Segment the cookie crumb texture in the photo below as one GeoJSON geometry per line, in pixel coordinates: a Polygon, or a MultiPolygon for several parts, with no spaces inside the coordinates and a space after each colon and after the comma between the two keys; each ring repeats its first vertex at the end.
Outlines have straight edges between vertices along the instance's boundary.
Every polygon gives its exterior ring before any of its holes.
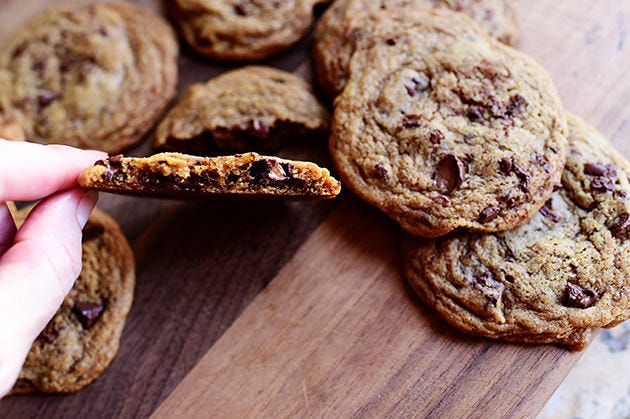
{"type": "Polygon", "coordinates": [[[0,53],[0,105],[24,130],[28,139],[41,143],[61,143],[77,147],[99,149],[114,153],[135,144],[151,127],[176,93],[178,47],[174,32],[162,18],[145,10],[121,4],[98,4],[82,6],[70,6],[46,11],[25,24],[0,53]]]}
{"type": "Polygon", "coordinates": [[[313,20],[313,7],[322,4],[327,4],[331,0],[170,0],[169,6],[187,42],[199,53],[219,60],[252,61],[267,58],[285,51],[303,37],[311,27],[313,20]]]}
{"type": "Polygon", "coordinates": [[[319,83],[329,98],[333,98],[341,92],[347,81],[349,63],[358,41],[372,30],[374,15],[370,18],[370,13],[379,11],[378,18],[387,20],[389,11],[402,7],[417,9],[426,8],[437,8],[448,9],[466,14],[492,36],[505,43],[515,45],[521,27],[515,0],[345,0],[337,0],[327,10],[317,24],[314,36],[314,57],[319,83]]]}
{"type": "Polygon", "coordinates": [[[178,103],[158,126],[156,130],[155,146],[164,150],[187,152],[198,154],[219,150],[245,151],[278,149],[280,145],[312,138],[323,138],[328,132],[330,118],[327,110],[320,104],[307,83],[301,78],[286,72],[268,67],[250,66],[228,72],[205,83],[192,85],[178,103]]]}
{"type": "Polygon", "coordinates": [[[390,11],[390,20],[364,39],[363,47],[356,51],[351,62],[349,84],[336,100],[329,146],[332,157],[346,185],[362,198],[383,210],[410,233],[425,237],[437,237],[459,228],[487,232],[507,230],[521,224],[534,215],[550,197],[554,186],[559,182],[564,165],[567,146],[566,117],[554,86],[545,70],[527,56],[490,38],[471,20],[464,15],[445,10],[422,10],[402,8],[390,11]]]}
{"type": "MultiPolygon", "coordinates": [[[[71,392],[78,391],[98,377],[108,366],[117,352],[125,320],[132,304],[135,281],[135,266],[132,252],[127,241],[116,222],[103,212],[95,209],[84,229],[83,240],[82,271],[70,292],[66,297],[60,309],[34,342],[11,394],[37,391],[44,392],[71,392]]],[[[18,222],[23,221],[28,210],[23,210],[17,216],[18,222]]]]}
{"type": "Polygon", "coordinates": [[[202,157],[173,153],[162,153],[144,158],[138,158],[115,156],[96,162],[94,166],[83,171],[79,178],[79,184],[83,187],[102,191],[147,196],[182,198],[191,198],[223,195],[260,197],[265,196],[292,199],[322,199],[335,197],[340,191],[340,183],[332,177],[327,169],[318,167],[315,163],[287,160],[250,153],[216,157],[202,157]]]}
{"type": "Polygon", "coordinates": [[[434,308],[449,323],[464,332],[512,341],[532,343],[557,343],[574,350],[581,350],[588,344],[589,328],[612,327],[630,318],[630,222],[626,221],[630,212],[630,165],[598,132],[576,117],[570,116],[570,149],[561,188],[529,222],[513,230],[491,234],[456,234],[434,240],[422,240],[408,235],[403,242],[403,271],[412,287],[426,304],[434,308]]]}

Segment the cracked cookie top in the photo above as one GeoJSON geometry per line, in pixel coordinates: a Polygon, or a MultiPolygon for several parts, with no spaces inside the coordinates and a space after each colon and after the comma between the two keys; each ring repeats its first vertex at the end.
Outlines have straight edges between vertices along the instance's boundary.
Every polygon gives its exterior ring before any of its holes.
{"type": "Polygon", "coordinates": [[[153,124],[175,93],[177,78],[177,64],[178,46],[172,29],[162,18],[145,10],[121,4],[98,4],[57,8],[40,14],[24,25],[0,53],[0,106],[24,128],[27,139],[42,143],[61,143],[84,148],[95,148],[115,153],[137,142],[153,124]]]}
{"type": "Polygon", "coordinates": [[[305,35],[311,27],[313,19],[313,9],[316,5],[327,3],[331,0],[170,0],[169,5],[187,42],[199,53],[220,60],[250,61],[263,59],[284,51],[305,35]]]}
{"type": "Polygon", "coordinates": [[[577,117],[569,116],[570,142],[566,168],[562,177],[562,186],[530,221],[510,231],[491,234],[456,234],[433,240],[422,240],[407,235],[403,241],[403,263],[405,276],[419,296],[448,322],[464,332],[514,341],[537,343],[559,343],[575,350],[583,349],[587,343],[589,328],[614,326],[630,317],[630,163],[613,149],[612,145],[591,127],[577,117]]]}
{"type": "Polygon", "coordinates": [[[515,0],[336,0],[318,22],[314,36],[314,56],[319,83],[329,97],[333,98],[341,92],[347,81],[349,61],[357,46],[357,41],[371,31],[374,26],[379,24],[379,20],[388,17],[387,11],[401,7],[426,8],[442,8],[460,12],[465,14],[473,19],[492,36],[505,43],[512,45],[516,43],[520,26],[515,0]],[[383,10],[385,13],[372,13],[383,10]]]}
{"type": "Polygon", "coordinates": [[[401,8],[391,11],[389,22],[365,37],[351,62],[349,82],[344,91],[336,100],[329,146],[333,159],[347,186],[362,198],[385,212],[410,233],[425,237],[437,237],[459,228],[487,232],[507,230],[523,223],[543,206],[560,180],[566,153],[566,117],[555,88],[547,72],[529,57],[488,37],[473,21],[461,14],[443,10],[422,10],[401,8]]]}

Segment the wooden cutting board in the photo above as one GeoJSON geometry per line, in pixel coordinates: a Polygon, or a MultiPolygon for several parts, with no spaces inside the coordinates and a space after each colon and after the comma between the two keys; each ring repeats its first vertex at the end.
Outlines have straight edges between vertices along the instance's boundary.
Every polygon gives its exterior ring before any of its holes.
{"type": "MultiPolygon", "coordinates": [[[[102,194],[99,206],[117,218],[133,245],[139,263],[136,297],[117,358],[101,378],[77,394],[52,396],[30,395],[0,400],[0,416],[15,417],[203,417],[313,416],[320,417],[390,417],[535,416],[580,356],[552,346],[522,346],[472,338],[454,332],[416,301],[401,279],[398,258],[398,229],[384,215],[348,194],[332,202],[287,203],[189,202],[146,200],[102,194]]],[[[549,70],[568,109],[598,127],[626,156],[630,158],[630,38],[630,0],[522,0],[522,36],[519,48],[528,52],[549,70]]],[[[37,10],[65,1],[38,1],[0,0],[0,41],[37,10]]],[[[180,92],[192,82],[204,80],[226,69],[184,50],[181,59],[180,92]]],[[[268,63],[291,71],[304,72],[309,44],[308,38],[287,54],[268,63]]],[[[309,144],[281,151],[284,156],[308,158],[328,165],[325,144],[309,144]]],[[[134,2],[160,12],[158,0],[134,2]]],[[[147,143],[131,152],[138,155],[151,153],[147,143]]]]}

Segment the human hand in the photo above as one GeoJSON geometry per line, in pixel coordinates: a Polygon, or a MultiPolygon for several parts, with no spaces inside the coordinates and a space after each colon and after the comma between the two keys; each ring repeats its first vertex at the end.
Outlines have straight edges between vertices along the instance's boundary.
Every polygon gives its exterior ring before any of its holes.
{"type": "Polygon", "coordinates": [[[87,151],[56,145],[46,146],[28,143],[17,143],[0,139],[0,397],[11,389],[34,340],[59,308],[81,270],[81,240],[82,230],[96,202],[97,194],[77,188],[76,180],[81,170],[106,157],[105,152],[87,151]],[[44,198],[32,211],[18,232],[4,201],[31,201],[44,198]]]}

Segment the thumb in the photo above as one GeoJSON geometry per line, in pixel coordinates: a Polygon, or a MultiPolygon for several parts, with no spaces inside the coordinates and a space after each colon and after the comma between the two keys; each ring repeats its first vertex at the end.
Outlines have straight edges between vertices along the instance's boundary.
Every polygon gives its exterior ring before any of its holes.
{"type": "Polygon", "coordinates": [[[16,378],[33,341],[59,308],[81,270],[81,231],[96,202],[96,194],[77,188],[58,193],[40,202],[30,214],[23,225],[16,234],[13,246],[0,258],[0,395],[9,390],[16,378]]]}

